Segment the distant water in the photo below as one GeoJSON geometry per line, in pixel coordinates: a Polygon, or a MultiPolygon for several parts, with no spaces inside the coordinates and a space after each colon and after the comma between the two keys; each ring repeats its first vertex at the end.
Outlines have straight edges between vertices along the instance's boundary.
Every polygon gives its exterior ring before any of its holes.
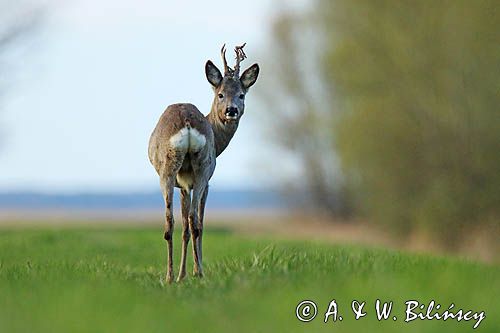
{"type": "MultiPolygon", "coordinates": [[[[82,210],[121,209],[146,210],[151,209],[155,210],[164,208],[163,199],[160,190],[156,191],[131,193],[85,193],[63,194],[48,194],[32,192],[22,192],[0,193],[0,209],[18,210],[33,209],[43,209],[58,210],[73,209],[82,210]]],[[[286,205],[285,201],[279,193],[270,191],[240,190],[212,190],[211,188],[207,202],[207,209],[226,209],[230,210],[251,209],[284,209],[286,205]]],[[[179,205],[178,191],[176,190],[174,202],[174,206],[178,209],[179,205]]]]}

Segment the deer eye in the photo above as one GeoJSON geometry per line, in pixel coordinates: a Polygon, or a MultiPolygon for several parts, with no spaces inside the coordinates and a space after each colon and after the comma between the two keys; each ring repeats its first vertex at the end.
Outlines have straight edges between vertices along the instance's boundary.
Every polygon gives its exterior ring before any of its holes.
{"type": "Polygon", "coordinates": [[[222,93],[219,93],[218,96],[221,100],[224,96],[222,93]]]}
{"type": "Polygon", "coordinates": [[[245,95],[244,94],[240,94],[239,97],[240,99],[244,99],[245,95]]]}

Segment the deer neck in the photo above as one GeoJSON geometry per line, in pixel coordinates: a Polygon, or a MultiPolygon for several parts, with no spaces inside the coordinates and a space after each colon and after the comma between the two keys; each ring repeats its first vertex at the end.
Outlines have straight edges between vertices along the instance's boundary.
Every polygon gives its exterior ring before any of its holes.
{"type": "Polygon", "coordinates": [[[238,127],[239,120],[230,122],[224,122],[218,115],[217,111],[213,105],[211,111],[206,117],[206,118],[211,125],[214,136],[216,156],[219,156],[226,148],[233,137],[238,127]]]}

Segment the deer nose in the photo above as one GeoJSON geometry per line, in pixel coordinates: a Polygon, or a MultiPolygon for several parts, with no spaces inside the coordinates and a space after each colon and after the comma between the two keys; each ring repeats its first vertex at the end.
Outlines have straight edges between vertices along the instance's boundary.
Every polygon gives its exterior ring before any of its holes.
{"type": "Polygon", "coordinates": [[[230,107],[226,108],[226,110],[225,115],[229,117],[234,117],[238,116],[238,108],[234,107],[230,107]]]}

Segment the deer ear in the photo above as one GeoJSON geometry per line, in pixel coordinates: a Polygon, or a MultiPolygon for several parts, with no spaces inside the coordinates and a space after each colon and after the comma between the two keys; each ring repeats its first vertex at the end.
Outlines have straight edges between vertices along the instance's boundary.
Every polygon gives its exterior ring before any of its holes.
{"type": "Polygon", "coordinates": [[[245,90],[249,89],[256,81],[259,73],[259,66],[258,64],[254,64],[244,71],[240,78],[240,80],[245,90]]]}
{"type": "Polygon", "coordinates": [[[218,87],[222,81],[223,78],[221,73],[217,67],[212,63],[209,59],[206,63],[205,68],[205,72],[207,79],[212,86],[214,87],[218,87]]]}

